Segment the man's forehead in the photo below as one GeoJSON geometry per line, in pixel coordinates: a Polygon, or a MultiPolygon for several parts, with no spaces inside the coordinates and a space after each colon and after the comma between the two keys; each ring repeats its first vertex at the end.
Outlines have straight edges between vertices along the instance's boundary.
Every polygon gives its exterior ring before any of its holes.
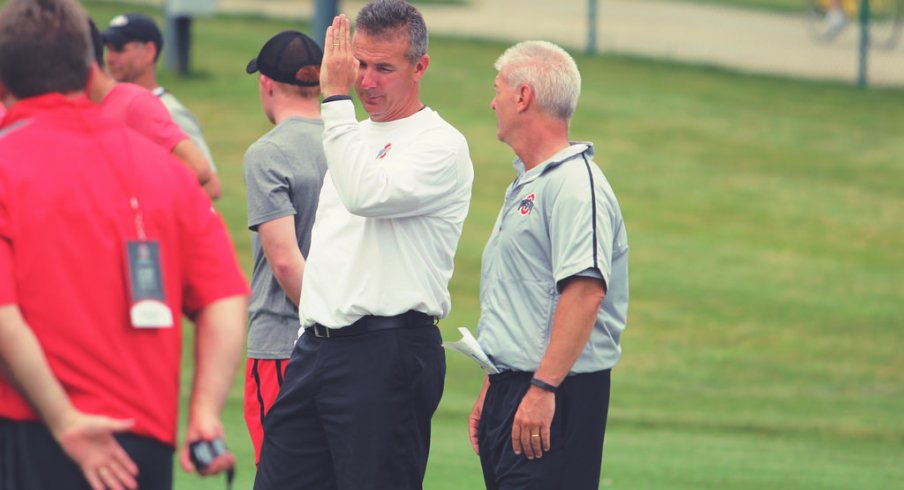
{"type": "Polygon", "coordinates": [[[368,31],[364,29],[356,29],[352,35],[353,39],[359,37],[365,38],[371,41],[382,40],[388,42],[397,42],[400,40],[408,41],[408,31],[400,26],[398,27],[382,29],[378,31],[368,31]]]}
{"type": "Polygon", "coordinates": [[[380,36],[369,36],[364,33],[354,35],[352,42],[354,56],[360,60],[372,63],[382,62],[396,64],[403,62],[407,62],[408,45],[407,38],[387,38],[380,36]]]}

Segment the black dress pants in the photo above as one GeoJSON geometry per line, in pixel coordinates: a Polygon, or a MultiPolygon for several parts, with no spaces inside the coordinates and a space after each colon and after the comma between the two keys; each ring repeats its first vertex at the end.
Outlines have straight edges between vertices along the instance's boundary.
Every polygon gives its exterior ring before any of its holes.
{"type": "Polygon", "coordinates": [[[300,337],[292,354],[281,391],[264,422],[264,440],[254,489],[381,490],[406,490],[422,488],[429,448],[431,418],[439,403],[444,388],[445,360],[439,329],[434,325],[383,330],[345,337],[319,338],[308,332],[300,337]]]}
{"type": "Polygon", "coordinates": [[[551,427],[551,448],[540,457],[530,460],[523,454],[515,455],[511,435],[514,417],[522,398],[529,388],[532,372],[509,372],[490,376],[490,385],[486,395],[478,432],[481,465],[487,490],[598,490],[603,446],[609,403],[611,370],[568,376],[557,389],[555,412],[551,427]]]}
{"type": "MultiPolygon", "coordinates": [[[[90,490],[90,486],[76,463],[68,457],[44,424],[37,422],[24,422],[0,419],[0,490],[90,490]]],[[[139,474],[136,478],[140,489],[167,490],[172,488],[173,470],[173,447],[150,438],[124,433],[115,435],[116,439],[139,468],[139,474]]]]}

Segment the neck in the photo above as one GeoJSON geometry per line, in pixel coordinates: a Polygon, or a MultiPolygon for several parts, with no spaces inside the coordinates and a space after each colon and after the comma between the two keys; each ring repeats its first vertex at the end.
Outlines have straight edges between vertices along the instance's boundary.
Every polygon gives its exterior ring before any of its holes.
{"type": "Polygon", "coordinates": [[[114,80],[95,64],[92,67],[87,93],[90,100],[96,104],[100,104],[113,88],[118,83],[114,80]]]}
{"type": "Polygon", "coordinates": [[[287,119],[291,117],[301,117],[311,119],[321,119],[319,98],[306,99],[296,98],[285,98],[275,105],[276,107],[273,111],[274,124],[279,124],[287,119]]]}
{"type": "Polygon", "coordinates": [[[420,100],[421,99],[417,98],[406,109],[401,115],[392,119],[403,119],[415,114],[420,111],[426,107],[420,100]]]}
{"type": "Polygon", "coordinates": [[[526,170],[530,170],[548,159],[560,151],[571,145],[568,136],[568,125],[567,121],[551,120],[539,121],[524,130],[509,143],[515,153],[524,164],[526,170]]]}
{"type": "Polygon", "coordinates": [[[145,71],[133,80],[130,81],[149,90],[155,90],[159,85],[156,79],[156,76],[153,65],[152,67],[145,71]]]}

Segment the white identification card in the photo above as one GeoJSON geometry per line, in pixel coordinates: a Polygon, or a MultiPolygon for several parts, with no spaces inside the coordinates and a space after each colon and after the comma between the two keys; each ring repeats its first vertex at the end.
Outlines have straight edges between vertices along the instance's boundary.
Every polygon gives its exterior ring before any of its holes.
{"type": "Polygon", "coordinates": [[[166,303],[159,252],[159,245],[156,241],[143,240],[126,242],[126,260],[130,298],[130,318],[132,326],[136,328],[171,328],[174,324],[172,311],[166,303]]]}

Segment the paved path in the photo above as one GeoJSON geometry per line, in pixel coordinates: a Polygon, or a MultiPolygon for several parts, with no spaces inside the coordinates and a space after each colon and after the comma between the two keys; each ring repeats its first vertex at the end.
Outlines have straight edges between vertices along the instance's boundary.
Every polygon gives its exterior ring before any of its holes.
{"type": "MultiPolygon", "coordinates": [[[[857,29],[852,25],[832,44],[817,44],[810,38],[803,16],[773,13],[718,6],[658,0],[598,0],[597,51],[711,64],[749,72],[785,75],[805,78],[856,81],[858,65],[857,29]]],[[[546,39],[573,49],[587,49],[589,0],[469,0],[466,5],[420,5],[431,32],[461,36],[507,40],[546,39]]],[[[262,12],[285,18],[310,19],[313,12],[313,0],[219,0],[220,10],[231,12],[262,12]]],[[[870,50],[868,80],[874,86],[904,86],[904,46],[891,51],[870,50]]],[[[340,10],[353,16],[364,2],[357,0],[340,0],[340,10]]]]}

